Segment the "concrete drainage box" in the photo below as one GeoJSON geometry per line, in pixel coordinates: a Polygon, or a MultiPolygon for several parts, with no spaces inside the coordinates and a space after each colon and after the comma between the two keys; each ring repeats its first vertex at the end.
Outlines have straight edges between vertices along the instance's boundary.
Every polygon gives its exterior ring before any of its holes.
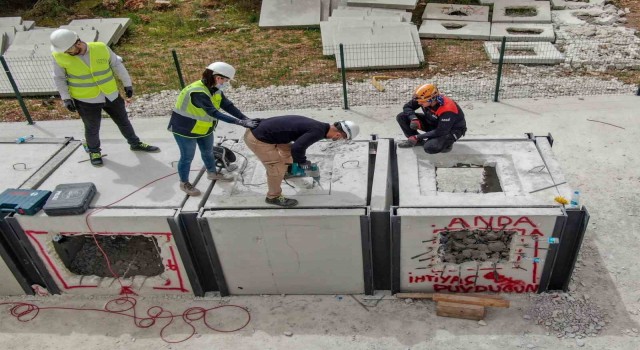
{"type": "MultiPolygon", "coordinates": [[[[123,293],[148,294],[202,294],[199,282],[194,272],[185,236],[176,222],[176,212],[185,203],[186,196],[178,187],[178,179],[173,165],[179,157],[179,151],[172,140],[152,142],[163,150],[157,153],[132,152],[125,140],[103,140],[102,144],[105,166],[97,168],[88,163],[88,154],[80,147],[54,172],[37,189],[54,189],[58,184],[67,183],[94,182],[98,192],[86,213],[81,215],[59,216],[49,217],[42,211],[33,216],[14,215],[11,223],[32,253],[43,261],[41,268],[50,273],[61,293],[104,294],[114,295],[123,293]],[[110,269],[96,241],[110,259],[110,269]]],[[[199,169],[201,164],[194,160],[193,169],[199,169]]]]}
{"type": "MultiPolygon", "coordinates": [[[[285,209],[264,203],[267,191],[265,168],[243,143],[225,144],[236,153],[242,176],[238,176],[235,182],[215,183],[203,206],[199,220],[202,231],[209,243],[211,258],[214,263],[215,275],[221,294],[346,294],[372,292],[369,222],[367,203],[370,145],[368,141],[345,143],[318,142],[307,150],[308,159],[319,164],[321,172],[321,187],[314,185],[311,178],[286,179],[282,186],[284,195],[294,197],[300,202],[296,208],[285,209]]],[[[187,210],[199,204],[197,198],[189,200],[183,209],[187,210]]]]}
{"type": "Polygon", "coordinates": [[[553,199],[559,195],[570,198],[571,191],[551,151],[552,138],[543,137],[506,139],[464,139],[454,145],[452,153],[428,155],[421,148],[397,149],[399,205],[392,214],[392,291],[446,292],[535,292],[547,289],[554,272],[554,264],[559,255],[576,256],[580,244],[567,248],[559,244],[563,239],[584,234],[566,226],[567,211],[553,199]]]}
{"type": "MultiPolygon", "coordinates": [[[[47,139],[35,138],[24,143],[16,144],[14,139],[0,139],[0,151],[3,156],[3,161],[0,167],[0,191],[10,188],[21,189],[33,189],[45,179],[72,152],[79,146],[80,142],[67,139],[47,139]]],[[[3,211],[0,215],[0,278],[2,282],[0,286],[0,295],[33,294],[32,284],[51,289],[55,289],[55,284],[49,279],[45,271],[40,271],[36,266],[37,257],[29,254],[22,245],[19,238],[6,220],[14,214],[3,211]]]]}

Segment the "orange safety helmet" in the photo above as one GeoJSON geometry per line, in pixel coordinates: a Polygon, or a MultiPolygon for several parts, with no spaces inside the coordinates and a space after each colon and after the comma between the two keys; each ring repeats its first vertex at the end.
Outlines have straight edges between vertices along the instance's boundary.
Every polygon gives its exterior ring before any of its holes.
{"type": "Polygon", "coordinates": [[[424,84],[416,89],[414,95],[414,99],[420,102],[429,102],[428,100],[432,99],[436,97],[440,94],[438,89],[436,85],[434,84],[424,84]]]}

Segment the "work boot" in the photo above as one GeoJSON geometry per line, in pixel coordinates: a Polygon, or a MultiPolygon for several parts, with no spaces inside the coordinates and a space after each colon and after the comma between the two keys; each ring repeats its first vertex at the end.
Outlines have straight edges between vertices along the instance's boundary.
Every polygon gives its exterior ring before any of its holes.
{"type": "Polygon", "coordinates": [[[297,205],[298,201],[295,199],[287,198],[282,195],[279,196],[274,198],[268,198],[268,196],[265,200],[266,203],[271,204],[272,204],[284,207],[293,207],[297,205]]]}
{"type": "Polygon", "coordinates": [[[186,193],[190,196],[198,196],[201,194],[200,190],[199,190],[196,188],[189,182],[180,182],[180,189],[186,193]]]}
{"type": "Polygon", "coordinates": [[[90,157],[90,161],[93,166],[102,166],[103,164],[102,156],[100,152],[91,152],[89,153],[90,157]]]}
{"type": "Polygon", "coordinates": [[[235,179],[233,175],[225,173],[215,172],[209,172],[208,170],[207,175],[208,180],[223,181],[231,181],[235,179]]]}
{"type": "Polygon", "coordinates": [[[135,145],[131,145],[130,148],[133,151],[139,151],[150,152],[154,153],[160,151],[159,147],[154,146],[146,144],[146,143],[141,142],[135,145]]]}

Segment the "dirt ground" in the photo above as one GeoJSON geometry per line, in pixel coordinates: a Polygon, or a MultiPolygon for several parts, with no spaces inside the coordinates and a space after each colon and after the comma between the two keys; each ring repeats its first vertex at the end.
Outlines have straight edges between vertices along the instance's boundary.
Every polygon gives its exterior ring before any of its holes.
{"type": "MultiPolygon", "coordinates": [[[[167,328],[169,313],[165,313],[151,326],[146,320],[138,323],[149,328],[138,328],[128,316],[100,312],[111,298],[84,296],[57,296],[46,298],[1,298],[0,302],[31,302],[39,306],[37,318],[27,322],[36,312],[25,313],[20,320],[9,314],[10,305],[0,305],[0,348],[33,350],[78,348],[83,349],[293,349],[594,349],[635,350],[640,349],[640,271],[636,268],[640,263],[638,233],[640,226],[640,206],[637,199],[640,163],[637,140],[640,136],[640,127],[637,122],[637,96],[586,96],[551,99],[506,100],[500,103],[472,102],[463,103],[469,130],[466,137],[485,135],[511,136],[531,132],[537,135],[552,134],[555,140],[553,150],[569,183],[583,192],[582,199],[591,217],[571,285],[570,298],[587,300],[605,313],[606,327],[595,337],[587,337],[582,342],[569,338],[559,338],[526,316],[535,295],[504,295],[512,302],[509,309],[489,309],[484,325],[474,321],[437,317],[433,301],[404,301],[386,297],[380,301],[361,295],[291,296],[285,295],[218,298],[154,297],[137,298],[137,316],[144,317],[150,307],[160,306],[177,317],[167,328]],[[247,308],[252,319],[244,329],[228,333],[211,330],[193,313],[183,319],[181,314],[192,307],[211,308],[221,305],[237,305],[247,308]],[[161,340],[180,341],[189,337],[195,329],[196,334],[184,342],[171,344],[161,340]],[[84,311],[74,311],[55,307],[93,309],[84,311]]],[[[393,117],[402,106],[347,110],[308,110],[296,112],[323,120],[348,118],[360,123],[363,135],[374,133],[384,137],[399,137],[400,133],[393,117]]],[[[247,320],[247,314],[232,306],[209,311],[206,321],[210,326],[228,330],[241,327],[247,320]]],[[[135,120],[143,138],[166,137],[161,120],[135,120]]],[[[68,122],[40,122],[40,128],[53,135],[80,129],[68,122]]],[[[0,136],[13,132],[24,134],[24,124],[5,124],[0,136]]],[[[114,137],[118,131],[105,126],[105,137],[114,137]]],[[[221,136],[234,127],[226,125],[217,131],[221,136]]],[[[264,117],[276,114],[264,112],[254,117],[264,117]]],[[[156,307],[148,311],[153,315],[160,310],[156,307]]]]}

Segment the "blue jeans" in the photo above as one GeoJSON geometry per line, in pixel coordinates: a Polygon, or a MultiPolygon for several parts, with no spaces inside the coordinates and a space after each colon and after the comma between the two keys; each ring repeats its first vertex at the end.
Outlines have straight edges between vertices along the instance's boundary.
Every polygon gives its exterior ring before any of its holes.
{"type": "Polygon", "coordinates": [[[214,135],[212,133],[207,136],[196,138],[189,138],[174,134],[174,136],[180,151],[180,158],[177,166],[179,177],[181,182],[189,182],[189,174],[192,161],[195,155],[196,144],[200,150],[201,157],[208,172],[216,172],[215,161],[213,154],[213,145],[214,135]]]}

